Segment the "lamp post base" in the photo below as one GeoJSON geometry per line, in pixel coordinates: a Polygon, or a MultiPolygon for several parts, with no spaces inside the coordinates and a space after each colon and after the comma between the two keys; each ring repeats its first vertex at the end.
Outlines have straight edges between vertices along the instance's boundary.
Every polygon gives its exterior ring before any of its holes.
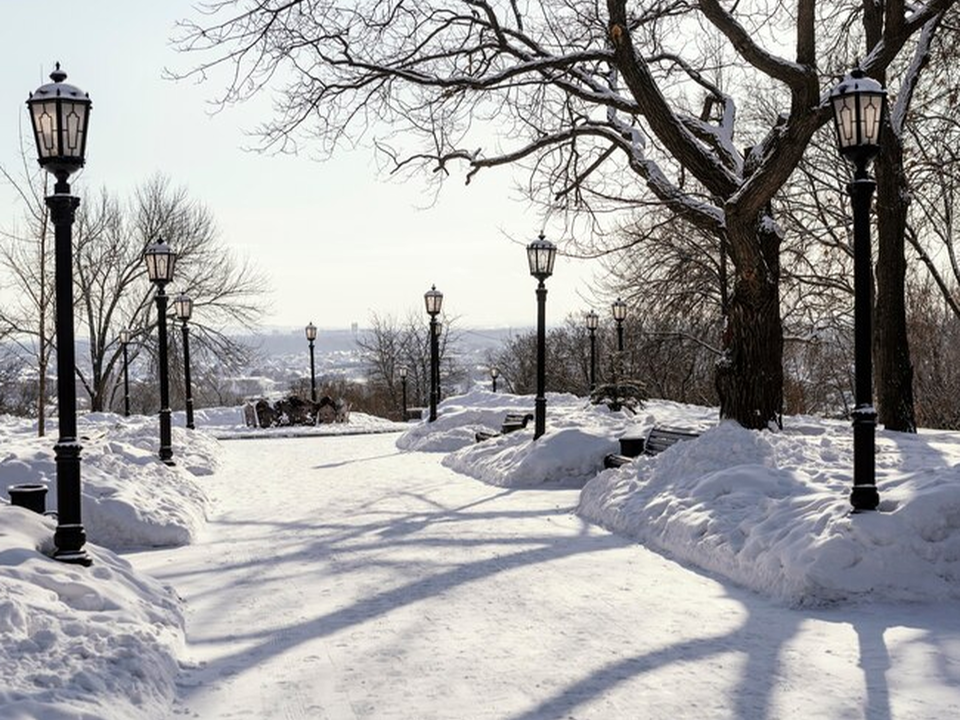
{"type": "Polygon", "coordinates": [[[92,565],[92,558],[83,548],[86,541],[85,532],[81,524],[59,524],[56,529],[54,536],[54,543],[58,549],[53,554],[54,559],[61,562],[86,566],[92,565]]]}
{"type": "Polygon", "coordinates": [[[873,511],[877,509],[880,500],[878,491],[875,486],[855,486],[851,492],[850,497],[850,502],[853,508],[853,513],[873,511]]]}
{"type": "Polygon", "coordinates": [[[857,407],[853,412],[854,468],[854,485],[849,499],[855,511],[875,511],[879,504],[879,494],[876,486],[875,469],[875,439],[876,413],[872,406],[857,407]]]}
{"type": "Polygon", "coordinates": [[[545,397],[535,397],[535,425],[534,440],[539,439],[545,432],[546,401],[545,397]]]}

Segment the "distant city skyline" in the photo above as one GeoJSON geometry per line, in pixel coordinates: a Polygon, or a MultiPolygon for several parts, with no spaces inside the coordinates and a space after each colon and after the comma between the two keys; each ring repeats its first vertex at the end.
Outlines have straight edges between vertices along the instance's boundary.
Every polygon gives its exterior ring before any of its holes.
{"type": "MultiPolygon", "coordinates": [[[[401,316],[423,310],[423,293],[435,284],[445,295],[444,310],[469,327],[531,326],[535,320],[535,280],[528,275],[524,246],[539,234],[544,220],[520,198],[509,170],[481,171],[467,188],[461,171],[451,177],[434,204],[424,181],[395,182],[379,177],[372,149],[345,149],[329,162],[312,161],[307,146],[303,156],[268,156],[240,149],[255,142],[247,134],[271,113],[269,96],[211,116],[208,101],[223,89],[214,81],[201,85],[162,79],[163,67],[187,70],[196,59],[175,52],[168,42],[176,20],[196,14],[188,0],[136,3],[108,0],[80,5],[62,0],[37,0],[4,5],[5,71],[0,78],[0,163],[16,172],[20,166],[18,133],[29,133],[24,102],[29,92],[45,82],[56,61],[61,62],[70,82],[90,93],[93,104],[86,168],[76,176],[75,193],[91,193],[103,186],[124,196],[159,171],[212,211],[226,246],[267,274],[272,289],[265,326],[294,327],[312,321],[320,327],[341,328],[368,324],[372,314],[401,316]],[[69,22],[57,19],[69,11],[69,22]]],[[[548,323],[559,323],[569,314],[588,310],[592,275],[600,264],[560,258],[549,284],[548,323]]],[[[0,185],[4,228],[17,222],[21,213],[11,187],[0,185]]],[[[548,225],[547,239],[563,241],[548,225]]]]}

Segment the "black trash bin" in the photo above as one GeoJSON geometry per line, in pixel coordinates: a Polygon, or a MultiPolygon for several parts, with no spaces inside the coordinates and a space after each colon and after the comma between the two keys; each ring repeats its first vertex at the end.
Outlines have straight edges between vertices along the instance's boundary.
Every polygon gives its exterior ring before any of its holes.
{"type": "Polygon", "coordinates": [[[29,483],[27,484],[21,484],[8,487],[8,493],[12,505],[22,507],[40,514],[44,514],[45,510],[45,498],[48,490],[46,485],[35,483],[29,483]]]}
{"type": "Polygon", "coordinates": [[[633,458],[643,454],[645,447],[645,437],[641,436],[624,436],[619,439],[620,446],[622,455],[633,458]]]}

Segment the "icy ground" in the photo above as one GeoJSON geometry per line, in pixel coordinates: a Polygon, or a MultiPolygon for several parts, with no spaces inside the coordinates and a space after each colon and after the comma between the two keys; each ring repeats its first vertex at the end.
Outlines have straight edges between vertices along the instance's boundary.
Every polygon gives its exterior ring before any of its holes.
{"type": "MultiPolygon", "coordinates": [[[[960,518],[956,503],[960,434],[880,435],[877,459],[883,512],[849,516],[850,426],[811,418],[787,418],[784,432],[758,434],[715,422],[715,410],[652,401],[636,418],[592,408],[573,396],[549,396],[548,433],[534,444],[529,430],[475,445],[474,430],[498,425],[505,411],[532,408],[532,398],[477,392],[443,403],[438,423],[413,425],[408,433],[224,441],[174,428],[175,469],[155,462],[155,418],[89,417],[84,444],[84,519],[89,534],[125,556],[91,543],[95,565],[85,570],[46,559],[53,523],[0,503],[0,718],[14,720],[209,718],[537,718],[939,718],[960,716],[960,591],[957,578],[960,518]],[[615,471],[600,472],[600,462],[623,432],[641,433],[655,422],[699,428],[702,438],[615,471]]],[[[25,423],[0,419],[0,484],[52,479],[51,438],[36,440],[25,423]]],[[[223,436],[242,432],[233,409],[208,412],[203,426],[223,436]]],[[[370,418],[370,430],[388,429],[370,418]]]]}

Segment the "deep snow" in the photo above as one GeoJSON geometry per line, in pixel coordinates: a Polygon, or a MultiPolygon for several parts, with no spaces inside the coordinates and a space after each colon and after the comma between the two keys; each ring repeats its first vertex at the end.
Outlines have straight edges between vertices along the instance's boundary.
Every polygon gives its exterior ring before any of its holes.
{"type": "MultiPolygon", "coordinates": [[[[862,668],[858,669],[855,648],[829,662],[827,657],[810,658],[810,668],[788,673],[792,691],[760,706],[757,717],[801,717],[790,698],[812,699],[799,685],[824,683],[824,697],[811,696],[830,717],[945,717],[960,710],[960,636],[955,619],[960,589],[960,486],[956,469],[960,455],[958,432],[878,433],[877,471],[882,503],[878,513],[849,514],[851,447],[850,425],[808,417],[786,418],[784,431],[759,433],[715,420],[715,410],[652,400],[635,416],[598,409],[573,396],[549,395],[547,434],[534,444],[530,429],[477,444],[472,441],[477,428],[496,428],[506,411],[532,410],[532,398],[477,391],[442,402],[437,423],[415,423],[401,436],[255,441],[259,459],[280,478],[301,472],[284,461],[283,443],[322,442],[330,455],[394,443],[404,454],[377,459],[377,481],[407,478],[409,461],[441,487],[468,475],[505,490],[512,502],[542,502],[542,491],[569,495],[578,514],[665,555],[772,598],[781,606],[763,606],[774,622],[791,621],[793,638],[772,655],[761,637],[738,649],[793,668],[795,652],[809,653],[808,638],[829,645],[843,635],[844,609],[854,604],[862,668]],[[654,424],[694,427],[702,437],[617,470],[601,471],[603,455],[616,449],[618,436],[643,432],[654,424]],[[826,618],[835,628],[809,630],[810,618],[826,618]],[[857,688],[851,700],[836,697],[846,682],[857,688]],[[897,668],[896,682],[883,663],[897,668]]],[[[243,457],[252,441],[221,443],[212,436],[246,436],[237,408],[198,412],[198,433],[174,427],[175,468],[156,462],[156,419],[99,415],[83,418],[83,511],[95,564],[89,569],[66,566],[48,559],[53,521],[0,503],[0,718],[166,718],[177,694],[177,663],[187,661],[182,614],[187,610],[173,593],[112,552],[164,545],[171,557],[191,557],[212,540],[206,518],[221,511],[232,488],[246,482],[249,509],[233,508],[252,524],[260,511],[248,488],[263,483],[234,462],[228,479],[220,473],[224,457],[243,457]]],[[[53,480],[52,437],[37,439],[29,422],[4,417],[0,421],[0,489],[9,484],[53,480]]],[[[730,617],[713,591],[686,590],[703,613],[689,619],[698,627],[726,626],[730,617]]],[[[617,646],[609,616],[577,628],[575,646],[617,646]]],[[[317,481],[363,479],[363,464],[337,460],[311,468],[317,481]]],[[[385,529],[366,539],[385,544],[443,521],[428,514],[410,524],[385,529]]],[[[203,578],[190,586],[204,598],[228,592],[207,555],[203,578]]],[[[656,575],[630,587],[636,602],[649,603],[649,583],[682,582],[658,564],[656,575]]],[[[727,689],[714,716],[701,705],[699,717],[742,717],[740,706],[727,689]]],[[[674,649],[663,659],[666,664],[701,662],[694,637],[686,650],[674,649]]],[[[394,428],[384,421],[353,414],[354,428],[382,432],[394,428]]],[[[515,717],[560,717],[540,690],[531,690],[543,712],[515,717]]],[[[413,697],[399,714],[362,713],[357,716],[422,718],[413,697]]],[[[578,605],[580,613],[592,613],[612,589],[578,605]]],[[[355,601],[374,588],[365,582],[344,591],[355,601]]],[[[343,503],[365,503],[362,482],[343,503]]],[[[213,681],[189,667],[183,672],[197,682],[213,681]]],[[[299,611],[309,614],[315,598],[306,593],[299,611]]],[[[633,561],[607,570],[630,576],[633,561]]],[[[730,585],[725,594],[751,604],[740,591],[730,585]]],[[[446,718],[440,697],[429,711],[446,718]]],[[[653,644],[668,642],[661,629],[651,635],[653,644]]],[[[506,513],[488,518],[495,533],[506,513]]],[[[429,554],[407,571],[422,572],[429,554]]],[[[516,613],[531,614],[533,607],[523,602],[516,613]]],[[[365,675],[354,668],[351,679],[361,683],[365,675]]],[[[310,500],[321,514],[322,496],[310,500]]],[[[314,545],[303,537],[301,554],[314,545]]],[[[709,662],[700,672],[718,672],[709,662]]]]}

